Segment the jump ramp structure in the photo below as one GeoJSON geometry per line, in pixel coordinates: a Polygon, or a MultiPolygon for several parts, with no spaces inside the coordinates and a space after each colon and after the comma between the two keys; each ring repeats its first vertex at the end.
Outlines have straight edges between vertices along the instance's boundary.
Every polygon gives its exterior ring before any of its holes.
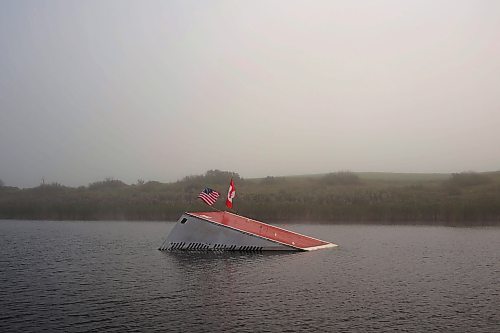
{"type": "Polygon", "coordinates": [[[158,250],[226,251],[308,251],[336,247],[337,245],[311,237],[228,212],[187,212],[182,215],[166,239],[158,250]]]}

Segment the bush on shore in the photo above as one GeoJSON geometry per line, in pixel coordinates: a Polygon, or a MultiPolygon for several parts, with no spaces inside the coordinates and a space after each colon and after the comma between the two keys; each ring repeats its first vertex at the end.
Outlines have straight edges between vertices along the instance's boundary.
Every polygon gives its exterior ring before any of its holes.
{"type": "Polygon", "coordinates": [[[163,183],[152,181],[128,185],[119,180],[107,179],[76,188],[68,187],[55,183],[28,189],[21,189],[5,186],[0,188],[0,218],[19,219],[100,220],[104,219],[147,220],[175,220],[183,211],[195,211],[212,210],[195,198],[203,188],[210,187],[220,192],[222,196],[214,207],[223,210],[230,177],[234,179],[237,189],[234,209],[240,214],[268,221],[294,221],[340,223],[422,223],[460,225],[500,225],[500,173],[467,173],[453,174],[442,179],[402,176],[386,178],[382,175],[366,177],[346,171],[317,176],[285,177],[268,177],[260,179],[243,179],[237,173],[210,169],[205,175],[190,176],[174,183],[163,183]]]}

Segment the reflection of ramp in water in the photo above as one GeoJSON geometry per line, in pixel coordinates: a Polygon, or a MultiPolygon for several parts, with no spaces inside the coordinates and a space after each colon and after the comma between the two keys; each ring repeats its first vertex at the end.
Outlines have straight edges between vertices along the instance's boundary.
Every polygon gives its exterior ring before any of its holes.
{"type": "Polygon", "coordinates": [[[159,250],[228,251],[308,251],[338,246],[337,245],[251,219],[228,212],[190,212],[182,215],[165,241],[161,246],[159,250]]]}

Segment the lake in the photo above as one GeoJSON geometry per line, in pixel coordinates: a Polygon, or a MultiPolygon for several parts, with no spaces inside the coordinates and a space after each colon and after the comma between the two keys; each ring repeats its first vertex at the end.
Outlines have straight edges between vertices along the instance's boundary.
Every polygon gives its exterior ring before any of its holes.
{"type": "Polygon", "coordinates": [[[173,253],[156,250],[175,223],[165,222],[0,221],[0,332],[54,331],[67,332],[302,332],[380,332],[395,331],[430,332],[498,332],[500,328],[500,227],[462,228],[419,226],[332,225],[283,224],[279,226],[338,244],[338,248],[310,252],[290,253],[173,253]]]}

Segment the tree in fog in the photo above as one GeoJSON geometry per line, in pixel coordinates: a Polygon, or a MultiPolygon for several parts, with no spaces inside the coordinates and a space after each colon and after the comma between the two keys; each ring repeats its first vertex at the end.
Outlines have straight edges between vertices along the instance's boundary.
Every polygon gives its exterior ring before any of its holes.
{"type": "Polygon", "coordinates": [[[491,182],[491,179],[487,175],[474,172],[464,172],[460,173],[456,173],[452,174],[451,178],[448,183],[452,185],[463,187],[483,185],[491,182]]]}
{"type": "Polygon", "coordinates": [[[359,176],[352,172],[348,171],[338,171],[340,172],[330,173],[322,177],[322,181],[326,184],[331,185],[355,185],[360,183],[360,181],[359,176]]]}

